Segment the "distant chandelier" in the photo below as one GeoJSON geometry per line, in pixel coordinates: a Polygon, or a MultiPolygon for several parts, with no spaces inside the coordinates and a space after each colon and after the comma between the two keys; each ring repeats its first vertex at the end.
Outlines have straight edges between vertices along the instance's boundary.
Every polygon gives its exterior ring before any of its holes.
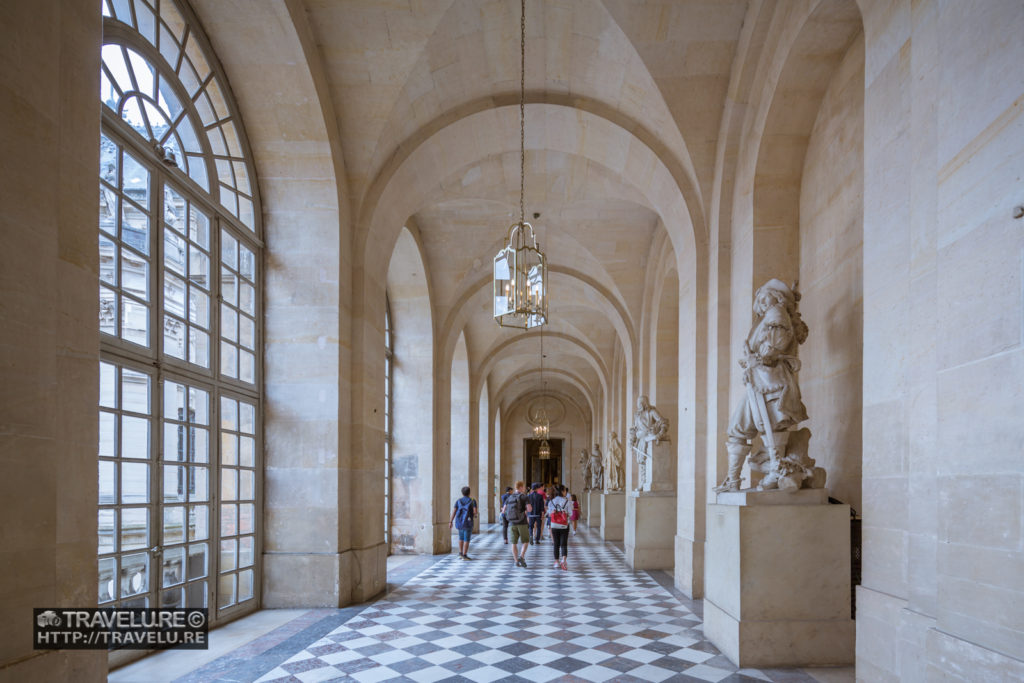
{"type": "Polygon", "coordinates": [[[544,460],[550,459],[551,453],[550,445],[546,439],[542,441],[538,451],[539,459],[544,460]]]}
{"type": "Polygon", "coordinates": [[[544,460],[550,459],[551,451],[548,441],[550,422],[546,410],[546,397],[547,393],[546,382],[544,376],[544,362],[543,327],[540,331],[540,370],[542,394],[541,395],[542,404],[536,415],[536,423],[534,427],[534,437],[542,440],[538,451],[539,459],[544,460]]]}
{"type": "Polygon", "coordinates": [[[519,221],[511,225],[503,247],[493,259],[493,279],[494,317],[500,326],[527,329],[547,323],[547,274],[546,257],[539,247],[532,225],[525,221],[524,201],[525,187],[525,0],[521,1],[521,71],[520,94],[520,174],[519,221]]]}
{"type": "Polygon", "coordinates": [[[543,407],[538,410],[535,417],[536,423],[533,428],[534,438],[539,439],[547,439],[549,435],[549,429],[550,423],[545,409],[543,407]]]}

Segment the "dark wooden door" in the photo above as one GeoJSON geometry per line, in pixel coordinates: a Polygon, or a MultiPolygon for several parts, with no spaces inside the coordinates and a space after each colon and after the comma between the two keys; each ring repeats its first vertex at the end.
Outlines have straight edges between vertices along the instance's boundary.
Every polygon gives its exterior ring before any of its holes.
{"type": "Polygon", "coordinates": [[[524,480],[528,487],[534,482],[561,484],[563,439],[548,439],[551,452],[550,458],[545,460],[540,459],[539,455],[540,439],[524,439],[524,458],[525,472],[524,480]]]}

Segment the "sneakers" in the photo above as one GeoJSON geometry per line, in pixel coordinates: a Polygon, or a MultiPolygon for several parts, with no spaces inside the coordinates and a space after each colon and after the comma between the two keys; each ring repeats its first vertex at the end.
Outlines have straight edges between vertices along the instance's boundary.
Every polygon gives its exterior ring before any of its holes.
{"type": "Polygon", "coordinates": [[[556,561],[553,566],[554,569],[559,569],[561,568],[561,564],[560,563],[556,561]]]}
{"type": "Polygon", "coordinates": [[[566,559],[563,558],[560,564],[560,568],[564,571],[568,571],[567,563],[566,559]]]}
{"type": "Polygon", "coordinates": [[[461,554],[459,554],[459,558],[460,560],[464,560],[467,559],[465,555],[461,554]]]}
{"type": "Polygon", "coordinates": [[[467,555],[469,554],[467,554],[462,556],[462,559],[467,561],[471,561],[473,559],[467,555]]]}
{"type": "Polygon", "coordinates": [[[525,568],[527,567],[527,565],[524,558],[518,558],[516,562],[518,566],[525,568]]]}

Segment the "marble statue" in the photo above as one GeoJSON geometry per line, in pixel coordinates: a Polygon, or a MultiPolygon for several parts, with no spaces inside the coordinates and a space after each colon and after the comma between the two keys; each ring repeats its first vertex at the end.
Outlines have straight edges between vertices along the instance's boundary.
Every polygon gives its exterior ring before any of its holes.
{"type": "Polygon", "coordinates": [[[728,473],[723,483],[713,489],[717,492],[739,491],[741,469],[749,454],[751,468],[766,475],[758,486],[759,490],[779,489],[820,488],[824,486],[825,472],[807,455],[810,432],[807,428],[796,430],[792,428],[808,418],[797,381],[799,368],[798,348],[807,338],[808,330],[799,313],[800,292],[777,279],[771,279],[756,291],[753,304],[754,322],[744,344],[743,357],[740,361],[746,393],[731,414],[727,431],[728,473]],[[751,455],[751,441],[759,435],[764,448],[751,455]]]}
{"type": "Polygon", "coordinates": [[[636,491],[651,491],[653,463],[653,445],[667,439],[669,428],[669,421],[665,418],[650,404],[646,395],[639,395],[637,402],[637,409],[628,435],[629,445],[635,456],[639,467],[637,486],[636,491]]]}
{"type": "Polygon", "coordinates": [[[584,483],[583,488],[585,490],[589,490],[591,481],[591,458],[586,448],[582,448],[580,452],[580,458],[579,463],[580,465],[584,483]]]}
{"type": "Polygon", "coordinates": [[[624,460],[622,447],[615,432],[611,432],[610,436],[607,475],[607,491],[621,491],[624,487],[624,460]]]}
{"type": "Polygon", "coordinates": [[[591,490],[601,490],[603,486],[604,471],[603,458],[600,448],[599,443],[595,442],[590,458],[591,486],[591,490]]]}

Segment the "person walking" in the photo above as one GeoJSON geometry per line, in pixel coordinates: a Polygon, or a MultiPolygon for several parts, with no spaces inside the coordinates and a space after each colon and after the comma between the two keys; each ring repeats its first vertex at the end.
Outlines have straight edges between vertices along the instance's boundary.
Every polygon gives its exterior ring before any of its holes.
{"type": "Polygon", "coordinates": [[[471,560],[468,553],[478,503],[470,495],[471,490],[468,485],[461,488],[462,498],[458,499],[454,505],[449,525],[451,529],[454,524],[459,534],[459,552],[461,560],[471,560]]]}
{"type": "Polygon", "coordinates": [[[547,516],[550,521],[551,533],[553,542],[554,568],[567,571],[567,551],[570,519],[571,501],[565,497],[566,490],[564,486],[557,486],[557,494],[548,503],[547,516]]]}
{"type": "Polygon", "coordinates": [[[527,501],[531,507],[528,513],[528,521],[531,544],[540,544],[543,527],[543,519],[546,513],[546,503],[543,493],[541,492],[542,484],[535,482],[531,487],[531,492],[527,497],[527,501]]]}
{"type": "Polygon", "coordinates": [[[515,491],[508,496],[501,512],[507,519],[511,529],[511,548],[515,565],[523,568],[528,567],[525,560],[530,538],[527,523],[528,517],[531,507],[525,494],[525,483],[521,480],[515,483],[515,491]],[[521,554],[518,546],[518,542],[522,543],[521,554]]]}
{"type": "Polygon", "coordinates": [[[580,516],[580,505],[578,500],[576,494],[571,494],[572,510],[570,517],[572,528],[572,534],[574,537],[577,533],[577,527],[580,516]]]}
{"type": "Polygon", "coordinates": [[[500,500],[500,508],[502,511],[500,514],[501,519],[504,544],[508,544],[508,537],[509,521],[504,512],[504,507],[507,500],[513,491],[513,487],[507,486],[500,500]]]}

